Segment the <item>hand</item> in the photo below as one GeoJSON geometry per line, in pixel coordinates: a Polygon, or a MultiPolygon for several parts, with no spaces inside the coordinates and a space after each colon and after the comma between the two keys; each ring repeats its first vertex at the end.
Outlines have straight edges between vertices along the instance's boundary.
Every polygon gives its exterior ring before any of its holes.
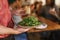
{"type": "Polygon", "coordinates": [[[49,10],[49,12],[50,14],[55,16],[56,11],[54,10],[49,10]]]}
{"type": "Polygon", "coordinates": [[[1,26],[0,24],[0,34],[19,34],[20,32],[16,30],[9,28],[8,28],[4,26],[1,26]]]}
{"type": "Polygon", "coordinates": [[[28,32],[26,31],[30,30],[30,28],[24,29],[26,28],[19,27],[15,29],[17,30],[21,33],[28,32]]]}
{"type": "Polygon", "coordinates": [[[15,30],[15,29],[8,28],[0,25],[0,34],[18,34],[28,31],[30,29],[26,29],[20,28],[15,30]]]}

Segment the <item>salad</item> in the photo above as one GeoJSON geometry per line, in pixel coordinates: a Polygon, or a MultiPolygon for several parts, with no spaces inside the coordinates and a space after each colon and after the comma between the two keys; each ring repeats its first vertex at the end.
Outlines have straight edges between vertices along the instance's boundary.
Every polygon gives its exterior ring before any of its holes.
{"type": "Polygon", "coordinates": [[[18,23],[19,25],[24,26],[31,26],[29,27],[33,26],[36,26],[41,24],[36,17],[32,16],[28,16],[30,17],[24,17],[22,21],[18,23]]]}

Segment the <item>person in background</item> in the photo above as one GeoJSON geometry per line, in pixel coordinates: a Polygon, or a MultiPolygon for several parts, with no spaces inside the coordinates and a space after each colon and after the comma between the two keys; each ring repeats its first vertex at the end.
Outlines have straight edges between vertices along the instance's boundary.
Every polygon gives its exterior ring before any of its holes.
{"type": "MultiPolygon", "coordinates": [[[[55,5],[55,0],[46,0],[46,4],[41,8],[40,13],[39,13],[40,15],[39,15],[41,17],[41,16],[52,21],[58,23],[60,22],[60,17],[59,17],[59,8],[55,5]]],[[[60,40],[59,37],[60,35],[59,33],[60,33],[60,31],[54,31],[54,32],[44,32],[40,34],[43,35],[42,37],[44,40],[47,40],[48,39],[48,40],[58,40],[59,39],[60,40]],[[48,36],[50,34],[50,36],[48,36]],[[45,35],[45,36],[44,36],[45,35]],[[58,35],[59,35],[59,36],[58,35]],[[58,37],[58,38],[57,38],[58,37]],[[44,39],[45,38],[45,39],[44,39]]]]}
{"type": "MultiPolygon", "coordinates": [[[[14,28],[16,28],[16,26],[18,26],[18,23],[22,20],[22,17],[25,12],[24,12],[24,7],[22,7],[22,5],[21,5],[20,1],[17,0],[17,1],[15,0],[15,1],[11,2],[11,4],[9,3],[11,8],[13,9],[11,10],[12,18],[14,22],[14,25],[15,25],[14,28]],[[12,8],[12,6],[11,5],[14,5],[15,4],[14,8],[12,8]],[[16,4],[15,3],[16,3],[16,4]]],[[[26,33],[18,34],[18,35],[14,35],[15,40],[27,40],[26,33]]],[[[9,0],[9,2],[12,0],[9,0]]]]}
{"type": "Polygon", "coordinates": [[[35,5],[33,4],[30,5],[31,13],[34,11],[35,5]]]}
{"type": "MultiPolygon", "coordinates": [[[[9,34],[17,34],[22,33],[28,31],[26,29],[20,28],[15,28],[17,29],[9,28],[11,27],[7,24],[10,23],[11,20],[11,16],[10,11],[8,7],[8,0],[0,0],[0,40],[14,40],[14,37],[9,34]],[[21,30],[21,31],[20,32],[20,30],[21,30]]],[[[10,25],[11,25],[12,24],[10,24],[10,25]]],[[[13,27],[13,26],[12,25],[12,27],[13,27]]]]}
{"type": "Polygon", "coordinates": [[[55,4],[55,0],[46,0],[46,5],[42,7],[39,14],[41,15],[39,16],[42,16],[48,19],[50,19],[50,20],[55,22],[58,23],[60,19],[59,14],[59,9],[55,4]]]}
{"type": "Polygon", "coordinates": [[[35,3],[30,5],[31,9],[31,13],[32,15],[37,17],[39,14],[40,10],[42,6],[42,1],[38,2],[36,1],[35,3]]]}
{"type": "Polygon", "coordinates": [[[35,2],[35,4],[34,2],[35,6],[34,10],[36,10],[36,14],[39,15],[40,10],[42,7],[42,1],[38,2],[35,2]]]}

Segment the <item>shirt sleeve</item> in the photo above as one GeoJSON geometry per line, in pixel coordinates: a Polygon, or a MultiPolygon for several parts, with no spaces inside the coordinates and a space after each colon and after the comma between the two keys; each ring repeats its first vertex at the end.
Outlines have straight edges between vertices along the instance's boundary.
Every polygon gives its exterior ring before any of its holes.
{"type": "Polygon", "coordinates": [[[57,6],[56,8],[55,11],[56,9],[56,14],[55,14],[58,19],[60,20],[60,18],[59,14],[60,16],[59,9],[57,6]]]}
{"type": "Polygon", "coordinates": [[[40,10],[39,15],[40,16],[44,16],[45,14],[44,13],[45,11],[43,6],[40,10]]]}
{"type": "Polygon", "coordinates": [[[8,26],[7,25],[11,18],[10,10],[9,9],[7,0],[0,0],[1,4],[0,2],[1,7],[0,8],[1,8],[0,11],[0,24],[4,26],[8,26]]]}

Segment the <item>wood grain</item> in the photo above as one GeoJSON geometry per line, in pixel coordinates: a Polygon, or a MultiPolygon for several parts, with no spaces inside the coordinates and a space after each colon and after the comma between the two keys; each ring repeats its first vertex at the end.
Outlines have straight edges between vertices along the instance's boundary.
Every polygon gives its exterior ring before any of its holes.
{"type": "Polygon", "coordinates": [[[30,29],[28,32],[28,33],[33,32],[38,32],[45,31],[56,30],[60,30],[60,25],[56,23],[49,20],[42,17],[39,17],[39,21],[40,21],[47,24],[49,26],[47,28],[42,30],[30,29]]]}

